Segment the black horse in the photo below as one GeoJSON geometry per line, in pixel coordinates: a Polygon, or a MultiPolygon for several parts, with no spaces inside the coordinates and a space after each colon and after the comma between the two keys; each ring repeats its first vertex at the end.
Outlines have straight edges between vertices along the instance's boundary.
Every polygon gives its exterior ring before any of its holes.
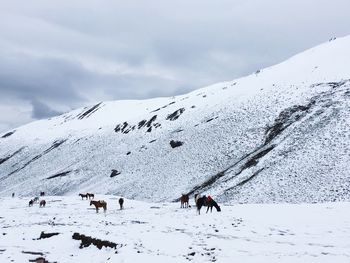
{"type": "Polygon", "coordinates": [[[207,196],[203,196],[198,198],[197,197],[196,205],[198,213],[199,215],[201,210],[202,206],[207,206],[207,212],[209,211],[209,207],[210,208],[212,212],[212,207],[215,207],[219,213],[221,210],[220,206],[212,199],[210,198],[205,197],[207,196]]]}
{"type": "Polygon", "coordinates": [[[207,209],[206,213],[208,213],[210,207],[210,212],[212,212],[212,208],[215,207],[217,210],[217,212],[221,212],[221,208],[217,203],[217,202],[212,199],[208,200],[207,201],[207,209]]]}
{"type": "Polygon", "coordinates": [[[83,194],[79,193],[79,195],[82,199],[82,201],[85,197],[87,201],[88,198],[88,194],[83,194]]]}
{"type": "Polygon", "coordinates": [[[123,207],[124,199],[123,198],[119,198],[120,211],[121,209],[122,211],[123,207]]]}

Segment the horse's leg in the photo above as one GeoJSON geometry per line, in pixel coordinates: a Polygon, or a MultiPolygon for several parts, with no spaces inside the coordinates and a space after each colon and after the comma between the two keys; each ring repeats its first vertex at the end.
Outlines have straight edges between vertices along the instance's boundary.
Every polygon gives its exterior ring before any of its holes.
{"type": "Polygon", "coordinates": [[[208,213],[210,206],[207,206],[207,210],[206,213],[208,213]]]}

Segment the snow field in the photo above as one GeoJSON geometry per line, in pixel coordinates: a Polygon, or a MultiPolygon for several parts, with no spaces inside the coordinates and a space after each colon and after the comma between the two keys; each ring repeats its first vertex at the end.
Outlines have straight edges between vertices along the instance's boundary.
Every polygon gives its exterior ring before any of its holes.
{"type": "Polygon", "coordinates": [[[221,205],[222,212],[205,213],[205,207],[198,216],[191,200],[192,208],[180,209],[180,203],[149,203],[125,199],[125,210],[119,210],[118,197],[96,195],[95,200],[104,199],[108,204],[107,212],[96,213],[94,207],[89,207],[89,201],[83,200],[78,196],[48,196],[43,198],[48,202],[46,208],[39,208],[38,204],[28,208],[29,198],[1,198],[0,233],[0,262],[27,262],[39,257],[39,253],[50,262],[255,262],[350,262],[350,203],[296,204],[235,205],[231,206],[221,205]],[[118,244],[117,249],[109,248],[99,249],[93,245],[80,249],[80,241],[71,239],[75,232],[103,240],[107,240],[118,244]],[[60,234],[44,239],[38,239],[42,231],[49,233],[56,232],[60,234]]]}

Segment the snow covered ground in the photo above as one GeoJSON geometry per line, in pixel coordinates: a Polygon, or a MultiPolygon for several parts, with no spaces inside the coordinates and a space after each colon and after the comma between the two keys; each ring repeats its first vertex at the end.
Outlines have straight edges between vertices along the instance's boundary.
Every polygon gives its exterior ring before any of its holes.
{"type": "Polygon", "coordinates": [[[222,212],[205,213],[203,209],[201,215],[197,215],[191,199],[192,208],[180,209],[180,203],[151,203],[129,200],[125,200],[125,210],[119,210],[118,196],[96,196],[95,199],[104,199],[108,204],[107,213],[97,212],[87,202],[76,195],[72,196],[46,196],[47,206],[40,209],[38,204],[28,208],[29,197],[12,198],[4,197],[0,198],[1,209],[0,220],[0,262],[28,262],[42,256],[50,262],[209,262],[309,262],[350,262],[350,202],[314,204],[245,204],[229,206],[222,205],[222,212]],[[72,239],[73,233],[77,233],[116,243],[116,248],[98,248],[93,245],[79,249],[80,241],[72,239]],[[38,239],[42,231],[46,233],[60,233],[49,238],[38,239]]]}

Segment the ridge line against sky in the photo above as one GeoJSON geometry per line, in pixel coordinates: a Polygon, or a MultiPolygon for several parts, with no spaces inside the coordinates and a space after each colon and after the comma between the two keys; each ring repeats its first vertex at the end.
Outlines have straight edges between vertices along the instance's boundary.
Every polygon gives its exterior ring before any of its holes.
{"type": "Polygon", "coordinates": [[[286,0],[277,2],[272,0],[223,1],[195,0],[190,2],[182,0],[176,2],[153,0],[142,3],[135,1],[73,1],[37,1],[25,2],[17,0],[9,1],[0,0],[0,133],[37,119],[46,118],[76,108],[92,104],[97,101],[127,99],[141,99],[182,94],[218,82],[234,79],[262,68],[276,64],[302,51],[324,42],[333,37],[344,36],[350,33],[349,1],[345,0],[328,1],[324,0],[286,0]]]}

